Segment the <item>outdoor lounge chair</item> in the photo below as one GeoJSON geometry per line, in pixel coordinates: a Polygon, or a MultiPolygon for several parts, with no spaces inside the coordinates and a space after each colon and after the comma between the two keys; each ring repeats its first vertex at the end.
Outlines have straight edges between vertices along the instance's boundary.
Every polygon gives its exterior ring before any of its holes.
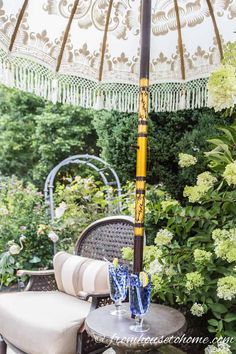
{"type": "Polygon", "coordinates": [[[95,342],[89,337],[84,328],[84,321],[89,312],[98,307],[111,303],[108,291],[107,272],[105,272],[106,261],[102,261],[104,257],[110,261],[116,257],[121,258],[121,248],[129,246],[133,247],[133,219],[126,216],[116,216],[104,218],[93,223],[83,231],[75,247],[75,255],[79,255],[79,257],[60,252],[54,257],[54,270],[38,271],[20,271],[19,275],[29,275],[30,279],[25,291],[16,293],[0,294],[0,354],[82,354],[105,351],[101,345],[95,342]]]}

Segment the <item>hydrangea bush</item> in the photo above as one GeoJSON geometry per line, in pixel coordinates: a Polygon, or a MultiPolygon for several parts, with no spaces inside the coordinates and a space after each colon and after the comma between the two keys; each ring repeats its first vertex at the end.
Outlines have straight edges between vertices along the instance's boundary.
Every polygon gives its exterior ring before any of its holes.
{"type": "MultiPolygon", "coordinates": [[[[171,305],[186,308],[188,313],[197,318],[205,318],[210,335],[219,337],[224,336],[235,337],[235,343],[230,346],[225,345],[211,346],[206,349],[206,353],[234,353],[236,349],[236,212],[235,204],[236,200],[236,172],[234,168],[236,159],[236,124],[221,130],[222,134],[211,140],[212,150],[206,154],[209,166],[209,170],[199,175],[194,186],[187,186],[184,191],[186,201],[183,205],[173,200],[163,192],[153,201],[148,200],[147,209],[147,223],[152,219],[152,227],[157,230],[153,246],[146,246],[144,254],[144,267],[152,275],[152,295],[154,300],[162,301],[171,305]]],[[[124,258],[132,260],[131,249],[124,249],[123,254],[124,258]]]]}
{"type": "Polygon", "coordinates": [[[232,42],[227,44],[224,49],[224,58],[219,68],[214,71],[209,78],[208,87],[209,96],[208,101],[209,106],[214,108],[216,111],[220,111],[224,109],[229,109],[233,111],[236,100],[236,59],[235,61],[236,53],[236,44],[232,42]]]}

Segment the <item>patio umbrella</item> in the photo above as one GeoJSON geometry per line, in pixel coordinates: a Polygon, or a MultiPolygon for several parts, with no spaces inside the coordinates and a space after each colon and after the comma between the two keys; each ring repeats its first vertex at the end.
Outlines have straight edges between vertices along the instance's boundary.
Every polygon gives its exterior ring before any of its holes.
{"type": "Polygon", "coordinates": [[[134,270],[139,271],[142,267],[147,148],[147,128],[148,110],[161,111],[174,111],[180,109],[198,108],[207,105],[207,77],[218,66],[223,54],[223,45],[235,39],[236,0],[51,0],[0,0],[0,81],[7,85],[38,94],[49,100],[89,107],[111,109],[130,112],[139,110],[138,127],[137,161],[135,229],[134,270]]]}

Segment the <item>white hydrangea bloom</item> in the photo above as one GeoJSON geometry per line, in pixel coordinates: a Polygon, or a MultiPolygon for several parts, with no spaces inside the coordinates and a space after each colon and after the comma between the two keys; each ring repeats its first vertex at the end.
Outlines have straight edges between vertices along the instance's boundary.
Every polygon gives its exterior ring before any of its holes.
{"type": "Polygon", "coordinates": [[[204,313],[205,312],[204,307],[203,305],[196,303],[194,303],[191,308],[190,311],[192,314],[193,315],[199,317],[201,317],[204,313]]]}
{"type": "Polygon", "coordinates": [[[202,173],[197,176],[197,184],[198,186],[203,185],[210,189],[210,188],[214,186],[214,185],[217,181],[217,178],[212,175],[209,171],[207,171],[202,173]]]}
{"type": "Polygon", "coordinates": [[[162,229],[157,232],[155,240],[155,244],[159,246],[168,245],[171,241],[174,235],[173,234],[173,233],[166,229],[162,229]]]}
{"type": "Polygon", "coordinates": [[[235,162],[229,164],[225,167],[225,171],[223,173],[223,177],[229,185],[236,185],[236,161],[233,161],[235,162]]]}
{"type": "Polygon", "coordinates": [[[231,352],[230,347],[227,343],[221,341],[214,345],[209,345],[205,350],[205,354],[232,354],[232,350],[231,352]]]}
{"type": "Polygon", "coordinates": [[[212,73],[209,79],[208,84],[208,106],[213,107],[217,111],[227,108],[233,107],[236,101],[236,82],[235,67],[231,65],[221,65],[217,70],[212,73]]]}
{"type": "Polygon", "coordinates": [[[178,162],[179,166],[183,168],[192,166],[196,164],[197,162],[197,158],[192,155],[183,153],[179,153],[179,160],[178,162]]]}
{"type": "Polygon", "coordinates": [[[149,264],[149,268],[148,272],[151,276],[159,273],[162,272],[163,268],[162,264],[160,263],[158,259],[156,259],[149,264]]]}
{"type": "Polygon", "coordinates": [[[228,276],[226,276],[222,278],[219,279],[217,283],[217,296],[222,299],[231,301],[232,300],[236,297],[236,277],[232,275],[228,276]]]}

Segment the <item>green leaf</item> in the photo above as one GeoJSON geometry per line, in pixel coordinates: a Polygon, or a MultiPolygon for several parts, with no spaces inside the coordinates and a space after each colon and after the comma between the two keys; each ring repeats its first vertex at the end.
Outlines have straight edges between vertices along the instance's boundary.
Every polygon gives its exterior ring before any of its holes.
{"type": "Polygon", "coordinates": [[[209,304],[209,308],[210,307],[212,311],[223,314],[224,312],[225,314],[228,310],[223,304],[217,303],[213,303],[215,304],[209,304]]]}
{"type": "Polygon", "coordinates": [[[216,318],[220,320],[222,319],[221,314],[214,312],[212,312],[215,318],[216,318]]]}
{"type": "Polygon", "coordinates": [[[224,332],[226,336],[235,338],[236,340],[236,331],[231,330],[227,330],[224,332]]]}
{"type": "Polygon", "coordinates": [[[218,331],[221,332],[223,328],[223,321],[222,320],[218,322],[218,331]]]}
{"type": "Polygon", "coordinates": [[[228,323],[231,322],[236,321],[236,314],[232,313],[227,313],[224,318],[224,321],[228,323]]]}
{"type": "Polygon", "coordinates": [[[218,327],[218,323],[220,323],[218,321],[214,319],[210,319],[209,321],[208,319],[208,324],[212,325],[210,326],[218,327]]]}
{"type": "Polygon", "coordinates": [[[208,331],[211,333],[213,333],[217,332],[217,329],[213,327],[209,326],[208,327],[208,331]]]}

